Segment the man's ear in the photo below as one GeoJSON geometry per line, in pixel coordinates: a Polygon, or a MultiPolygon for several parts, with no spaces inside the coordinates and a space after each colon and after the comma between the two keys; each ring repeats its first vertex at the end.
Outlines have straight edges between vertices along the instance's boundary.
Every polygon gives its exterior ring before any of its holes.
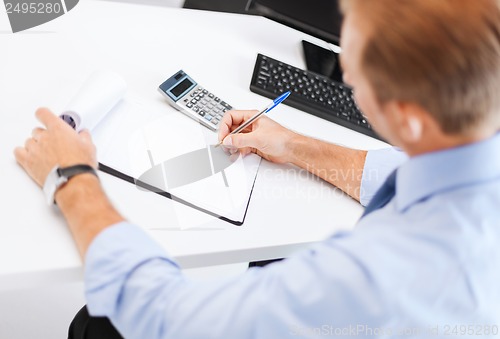
{"type": "Polygon", "coordinates": [[[411,103],[399,102],[390,102],[387,108],[392,116],[395,126],[399,132],[399,137],[402,142],[409,145],[420,142],[424,135],[425,121],[425,111],[419,106],[411,103]]]}

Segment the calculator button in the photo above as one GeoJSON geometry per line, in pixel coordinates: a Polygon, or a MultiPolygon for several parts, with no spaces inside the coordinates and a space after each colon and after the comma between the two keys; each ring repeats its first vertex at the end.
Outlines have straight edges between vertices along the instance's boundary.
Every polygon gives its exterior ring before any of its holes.
{"type": "Polygon", "coordinates": [[[185,105],[189,108],[192,108],[193,106],[193,104],[192,103],[188,103],[185,105]]]}
{"type": "Polygon", "coordinates": [[[215,107],[214,106],[212,103],[208,103],[207,107],[211,110],[215,107]]]}
{"type": "Polygon", "coordinates": [[[196,100],[200,100],[200,97],[198,96],[195,97],[196,100]]]}
{"type": "Polygon", "coordinates": [[[203,94],[207,94],[208,92],[205,88],[203,91],[203,94]]]}
{"type": "Polygon", "coordinates": [[[192,104],[196,104],[197,102],[197,100],[196,99],[192,99],[191,102],[192,104]]]}
{"type": "Polygon", "coordinates": [[[209,95],[210,98],[214,98],[214,96],[211,92],[209,95]]]}
{"type": "Polygon", "coordinates": [[[215,97],[214,99],[217,103],[218,101],[219,103],[220,99],[219,97],[215,97]]]}
{"type": "Polygon", "coordinates": [[[205,116],[206,112],[203,110],[202,109],[199,113],[200,116],[205,116]]]}
{"type": "Polygon", "coordinates": [[[202,98],[206,95],[202,93],[201,93],[199,94],[200,98],[202,98]]]}
{"type": "Polygon", "coordinates": [[[201,102],[204,106],[205,105],[209,102],[207,100],[203,99],[202,98],[201,102]]]}
{"type": "Polygon", "coordinates": [[[208,115],[205,115],[204,117],[207,121],[211,121],[212,120],[212,116],[208,115]]]}
{"type": "Polygon", "coordinates": [[[193,109],[193,111],[197,113],[198,111],[199,113],[199,107],[197,106],[196,105],[193,109]]]}

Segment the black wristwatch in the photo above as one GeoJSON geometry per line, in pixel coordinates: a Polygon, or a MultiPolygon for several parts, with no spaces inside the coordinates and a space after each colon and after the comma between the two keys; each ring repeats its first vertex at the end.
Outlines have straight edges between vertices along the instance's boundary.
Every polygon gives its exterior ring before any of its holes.
{"type": "Polygon", "coordinates": [[[81,164],[62,168],[57,165],[50,171],[46,179],[43,187],[43,191],[46,197],[48,205],[56,204],[54,198],[57,191],[63,186],[73,177],[80,174],[87,173],[91,173],[97,177],[97,173],[95,169],[87,164],[81,164]]]}

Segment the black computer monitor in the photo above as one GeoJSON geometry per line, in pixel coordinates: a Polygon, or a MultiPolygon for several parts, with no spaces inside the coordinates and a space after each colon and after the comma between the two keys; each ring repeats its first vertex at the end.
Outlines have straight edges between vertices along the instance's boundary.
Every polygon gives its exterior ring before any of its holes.
{"type": "MultiPolygon", "coordinates": [[[[249,0],[247,4],[247,11],[258,14],[321,39],[327,42],[339,45],[342,20],[342,15],[339,9],[337,0],[249,0]]],[[[304,55],[308,70],[317,73],[327,76],[337,81],[342,82],[342,76],[340,67],[338,61],[338,54],[328,49],[303,41],[304,55]]]]}

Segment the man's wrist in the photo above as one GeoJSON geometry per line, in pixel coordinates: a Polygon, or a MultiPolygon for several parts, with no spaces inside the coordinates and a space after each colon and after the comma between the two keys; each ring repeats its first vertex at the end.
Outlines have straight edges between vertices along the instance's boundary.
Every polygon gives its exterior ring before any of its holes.
{"type": "Polygon", "coordinates": [[[56,193],[55,200],[67,222],[79,249],[80,253],[83,259],[90,244],[99,233],[108,227],[125,220],[116,210],[106,196],[97,177],[90,173],[86,173],[74,177],[56,193]]]}
{"type": "Polygon", "coordinates": [[[311,146],[312,140],[309,138],[297,133],[293,132],[289,138],[287,144],[287,148],[289,151],[288,158],[287,162],[301,167],[304,161],[304,153],[308,153],[307,148],[311,146]]]}
{"type": "Polygon", "coordinates": [[[82,194],[86,191],[96,189],[100,189],[100,185],[98,177],[91,173],[83,173],[78,175],[71,178],[65,185],[58,189],[54,196],[56,202],[58,206],[62,208],[65,204],[67,202],[75,199],[78,195],[82,194]]]}
{"type": "Polygon", "coordinates": [[[55,195],[57,191],[67,184],[73,177],[86,173],[91,173],[97,177],[97,174],[95,168],[89,165],[85,164],[78,164],[70,166],[62,166],[56,165],[49,173],[46,177],[43,186],[43,190],[46,197],[47,203],[50,205],[55,204],[55,195]]]}

